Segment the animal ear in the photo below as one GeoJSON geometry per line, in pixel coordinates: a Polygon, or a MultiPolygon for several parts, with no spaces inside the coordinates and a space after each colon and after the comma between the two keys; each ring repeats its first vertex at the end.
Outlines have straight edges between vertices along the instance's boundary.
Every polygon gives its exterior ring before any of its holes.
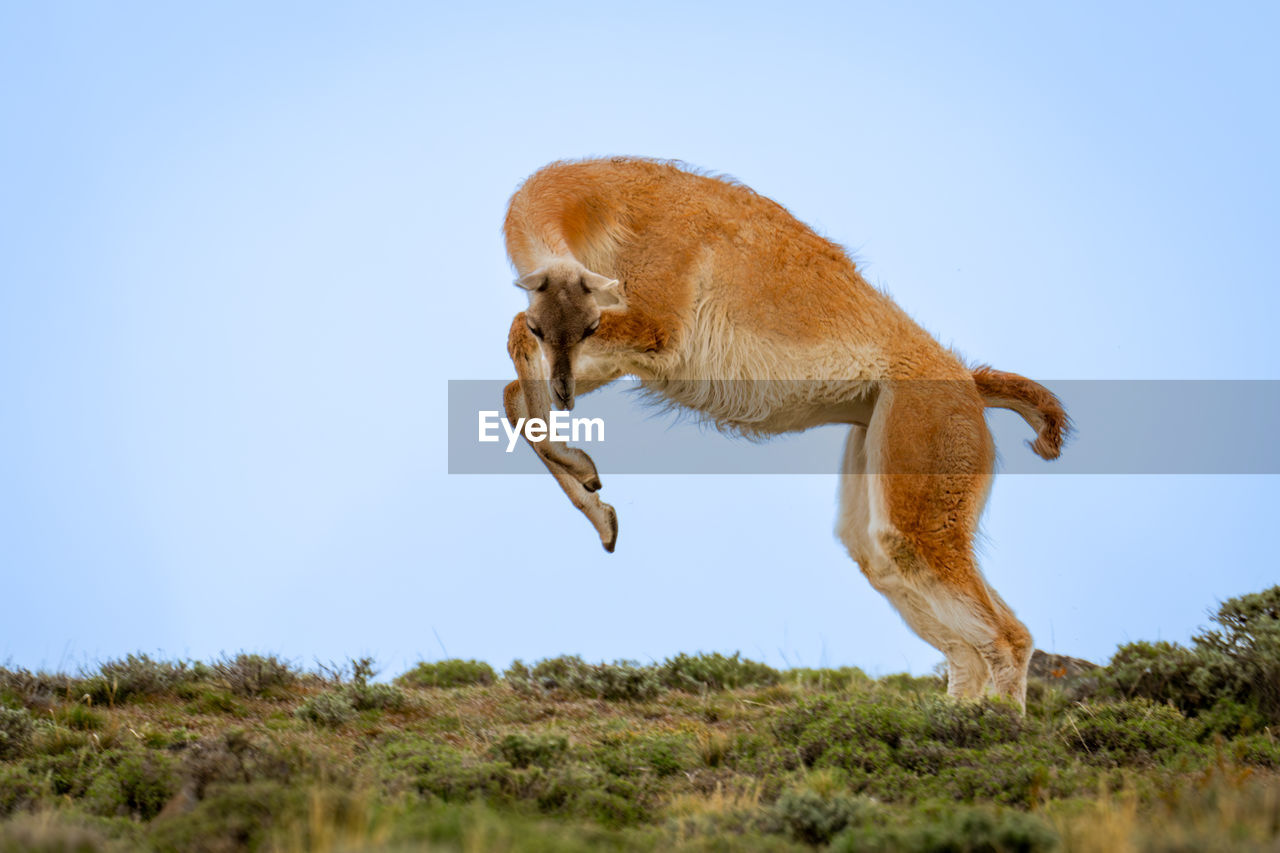
{"type": "Polygon", "coordinates": [[[625,298],[619,281],[588,270],[584,275],[583,280],[584,287],[594,298],[599,308],[604,309],[620,309],[625,308],[625,298]]]}
{"type": "Polygon", "coordinates": [[[515,285],[529,291],[535,291],[540,290],[546,286],[546,273],[544,267],[539,269],[525,275],[515,280],[515,285]]]}

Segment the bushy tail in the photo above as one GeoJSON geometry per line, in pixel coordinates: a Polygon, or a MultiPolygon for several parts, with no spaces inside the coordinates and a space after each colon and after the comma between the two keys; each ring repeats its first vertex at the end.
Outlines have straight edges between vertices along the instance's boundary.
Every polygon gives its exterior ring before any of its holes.
{"type": "Polygon", "coordinates": [[[1056,459],[1060,454],[1066,437],[1070,430],[1070,421],[1061,403],[1055,395],[1040,384],[1017,374],[1001,371],[982,365],[973,369],[972,374],[977,387],[987,406],[1008,409],[1018,413],[1037,433],[1036,439],[1029,444],[1035,453],[1047,460],[1056,459]]]}

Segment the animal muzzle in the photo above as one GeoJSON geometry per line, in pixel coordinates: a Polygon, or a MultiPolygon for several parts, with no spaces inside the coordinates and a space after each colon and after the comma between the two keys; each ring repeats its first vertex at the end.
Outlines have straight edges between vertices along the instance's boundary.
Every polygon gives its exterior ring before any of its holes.
{"type": "Polygon", "coordinates": [[[550,382],[553,398],[557,409],[564,410],[572,410],[574,406],[574,380],[571,374],[554,376],[550,382]]]}

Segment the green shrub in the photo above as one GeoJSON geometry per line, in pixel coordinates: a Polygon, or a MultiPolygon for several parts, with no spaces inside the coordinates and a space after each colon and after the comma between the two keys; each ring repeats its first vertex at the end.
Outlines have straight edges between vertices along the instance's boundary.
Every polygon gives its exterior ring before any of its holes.
{"type": "Polygon", "coordinates": [[[683,654],[667,659],[658,669],[658,677],[663,686],[669,688],[697,692],[753,687],[771,686],[783,680],[780,672],[764,664],[741,658],[740,653],[736,652],[729,657],[716,653],[691,656],[683,654]]]}
{"type": "Polygon", "coordinates": [[[324,726],[333,727],[340,726],[354,719],[357,713],[356,707],[344,692],[332,691],[319,694],[305,701],[295,712],[295,716],[303,720],[324,726]]]}
{"type": "Polygon", "coordinates": [[[122,703],[133,697],[168,693],[180,684],[194,680],[196,676],[187,664],[156,661],[145,655],[129,655],[124,659],[109,661],[101,665],[97,673],[87,675],[79,687],[96,705],[122,703]]]}
{"type": "Polygon", "coordinates": [[[659,734],[633,735],[627,734],[607,738],[604,743],[595,746],[585,760],[616,777],[637,779],[643,777],[667,778],[698,766],[699,760],[692,744],[692,737],[687,735],[659,734]]]}
{"type": "Polygon", "coordinates": [[[1217,734],[1228,739],[1261,731],[1266,727],[1267,719],[1261,711],[1254,707],[1247,706],[1228,698],[1219,699],[1208,711],[1201,712],[1196,718],[1202,729],[1201,740],[1207,740],[1217,734]]]}
{"type": "Polygon", "coordinates": [[[298,682],[300,672],[296,667],[273,656],[240,653],[232,659],[216,662],[212,667],[213,676],[223,683],[233,694],[251,697],[277,694],[298,682]]]}
{"type": "Polygon", "coordinates": [[[841,853],[1002,853],[1034,853],[1056,849],[1059,840],[1052,828],[1033,816],[1010,810],[995,811],[977,807],[948,807],[914,817],[910,824],[891,826],[871,824],[852,827],[835,838],[829,850],[841,853]]]}
{"type": "Polygon", "coordinates": [[[30,714],[24,709],[13,709],[0,707],[0,761],[19,757],[27,753],[30,747],[34,731],[34,722],[30,714]]]}
{"type": "Polygon", "coordinates": [[[880,686],[900,693],[913,694],[944,694],[946,690],[946,682],[944,678],[938,675],[914,676],[904,673],[883,676],[878,682],[880,686]]]}
{"type": "Polygon", "coordinates": [[[957,701],[927,694],[900,698],[879,691],[841,700],[822,698],[807,701],[780,716],[774,726],[779,742],[807,766],[834,769],[847,773],[851,789],[887,801],[937,797],[968,801],[981,798],[1026,805],[1048,784],[1053,765],[1068,755],[1062,746],[1058,755],[1038,755],[1032,744],[1025,743],[1026,725],[1015,707],[993,700],[957,701]]]}
{"type": "Polygon", "coordinates": [[[102,729],[105,721],[103,716],[84,705],[78,703],[66,706],[59,711],[55,717],[57,721],[71,729],[82,731],[96,731],[102,729]]]}
{"type": "Polygon", "coordinates": [[[610,828],[620,828],[634,825],[648,818],[648,810],[638,800],[632,791],[620,787],[618,780],[597,788],[597,780],[590,776],[576,787],[576,794],[567,804],[566,813],[580,815],[610,828]]]}
{"type": "Polygon", "coordinates": [[[906,737],[919,741],[927,738],[926,720],[919,706],[880,702],[868,697],[838,703],[823,699],[807,702],[780,717],[776,725],[778,736],[785,743],[794,746],[804,763],[811,766],[826,756],[825,765],[872,770],[890,763],[890,750],[896,749],[906,737]]]}
{"type": "Polygon", "coordinates": [[[813,791],[792,790],[784,793],[773,806],[773,816],[794,840],[813,845],[825,845],[848,827],[872,823],[880,817],[880,809],[875,803],[865,798],[836,794],[827,797],[813,791]]]}
{"type": "Polygon", "coordinates": [[[394,710],[406,707],[408,703],[408,697],[398,687],[388,684],[366,684],[362,685],[348,685],[342,691],[357,711],[374,710],[394,710]]]}
{"type": "Polygon", "coordinates": [[[800,668],[788,670],[784,675],[787,682],[819,691],[845,691],[855,686],[868,686],[873,682],[862,669],[855,667],[818,669],[800,668]]]}
{"type": "Polygon", "coordinates": [[[381,769],[387,788],[412,791],[426,797],[453,803],[480,800],[495,804],[521,804],[545,814],[586,817],[610,827],[633,824],[649,815],[644,790],[630,780],[608,775],[599,768],[570,760],[565,743],[554,736],[514,736],[495,744],[490,753],[500,760],[485,760],[448,746],[417,737],[401,738],[383,747],[381,769]]]}
{"type": "Polygon", "coordinates": [[[104,768],[89,786],[84,796],[86,808],[91,812],[99,815],[129,817],[145,821],[156,816],[177,790],[177,777],[170,759],[163,753],[153,750],[126,753],[104,768]]]}
{"type": "Polygon", "coordinates": [[[398,688],[392,685],[370,683],[369,679],[376,675],[371,658],[353,660],[353,671],[350,682],[315,696],[308,700],[294,712],[301,719],[332,727],[341,725],[353,719],[358,711],[396,709],[406,707],[409,698],[398,688]]]}
{"type": "Polygon", "coordinates": [[[848,771],[864,771],[869,774],[882,774],[895,764],[895,750],[885,743],[874,738],[863,740],[857,738],[828,740],[828,729],[817,733],[818,739],[807,739],[801,742],[801,754],[810,766],[836,768],[848,771]]]}
{"type": "MultiPolygon", "coordinates": [[[[441,851],[467,850],[518,851],[522,853],[596,853],[603,850],[615,851],[663,849],[657,833],[639,834],[631,830],[625,834],[604,827],[567,821],[549,821],[537,814],[527,814],[481,803],[459,804],[432,802],[412,806],[391,828],[387,850],[402,851],[420,850],[441,851]]],[[[764,848],[759,853],[769,853],[771,848],[764,848]]],[[[747,849],[718,847],[709,849],[747,849]]]]}
{"type": "Polygon", "coordinates": [[[0,765],[0,819],[18,811],[31,809],[45,798],[46,787],[43,781],[24,766],[0,765]]]}
{"type": "MultiPolygon", "coordinates": [[[[885,799],[898,799],[904,795],[912,799],[937,798],[966,803],[981,801],[1024,807],[1034,807],[1044,795],[1070,796],[1078,792],[1093,793],[1096,789],[1096,771],[1083,772],[1062,745],[1008,743],[985,749],[950,749],[936,773],[922,773],[909,789],[898,794],[891,790],[877,790],[885,799]]],[[[901,764],[901,750],[898,757],[901,764]]]]}
{"type": "Polygon", "coordinates": [[[944,744],[929,740],[917,740],[913,737],[906,737],[901,741],[898,749],[892,754],[892,758],[899,766],[918,774],[931,776],[936,775],[945,768],[952,765],[956,757],[956,751],[944,744]]]}
{"type": "Polygon", "coordinates": [[[1258,711],[1270,724],[1280,724],[1280,585],[1263,591],[1226,600],[1211,618],[1220,627],[1194,637],[1191,649],[1167,642],[1150,643],[1142,642],[1122,646],[1099,677],[1100,696],[1142,697],[1175,704],[1189,715],[1210,711],[1224,698],[1258,711]]]}
{"type": "Polygon", "coordinates": [[[185,707],[189,713],[227,715],[238,717],[246,716],[248,712],[246,707],[234,699],[231,693],[226,690],[217,688],[206,688],[194,690],[190,700],[185,707]]]}
{"type": "Polygon", "coordinates": [[[376,675],[371,657],[353,661],[352,682],[339,688],[338,692],[346,698],[357,711],[393,709],[404,708],[408,703],[408,699],[398,687],[386,684],[371,684],[369,680],[376,675]]]}
{"type": "Polygon", "coordinates": [[[1146,699],[1138,699],[1104,704],[1082,704],[1071,717],[1063,733],[1069,746],[1096,761],[1116,763],[1151,763],[1163,752],[1193,743],[1197,732],[1197,725],[1188,719],[1176,708],[1146,699]]]}
{"type": "Polygon", "coordinates": [[[1063,741],[1046,733],[1039,737],[995,746],[981,751],[975,751],[960,759],[978,774],[968,782],[968,791],[960,791],[957,784],[948,784],[949,794],[953,799],[988,799],[995,802],[1026,807],[1035,806],[1045,797],[1065,797],[1097,793],[1098,773],[1096,768],[1079,761],[1063,741]]]}
{"type": "Polygon", "coordinates": [[[1214,686],[1209,680],[1201,659],[1193,650],[1166,641],[1152,642],[1140,641],[1120,646],[1099,677],[1099,692],[1103,697],[1146,698],[1161,702],[1168,701],[1189,712],[1208,707],[1213,701],[1214,686]]]}
{"type": "Polygon", "coordinates": [[[1280,723],[1280,585],[1263,591],[1229,599],[1223,603],[1212,619],[1222,628],[1192,638],[1197,651],[1206,661],[1205,666],[1226,695],[1258,708],[1273,722],[1280,723]]]}
{"type": "Polygon", "coordinates": [[[31,773],[46,781],[52,794],[74,798],[82,797],[103,767],[102,755],[90,749],[88,737],[80,733],[70,733],[75,735],[78,746],[72,746],[69,742],[66,748],[56,753],[34,754],[25,763],[31,773]]]}
{"type": "Polygon", "coordinates": [[[185,750],[180,774],[196,798],[203,798],[208,790],[227,785],[255,781],[266,781],[283,784],[331,773],[326,755],[292,740],[281,742],[272,739],[254,738],[242,729],[232,728],[217,735],[188,745],[185,750]]]}
{"type": "Polygon", "coordinates": [[[162,853],[218,853],[222,851],[267,849],[272,833],[279,825],[304,814],[307,806],[307,790],[272,782],[255,782],[220,786],[212,790],[190,812],[154,822],[148,834],[149,845],[162,853]]]}
{"type": "Polygon", "coordinates": [[[998,744],[1018,740],[1023,730],[1023,719],[1018,709],[1010,704],[987,699],[958,701],[938,696],[925,696],[918,702],[924,717],[924,735],[931,740],[955,747],[972,747],[998,744]]]}
{"type": "Polygon", "coordinates": [[[568,748],[568,742],[564,737],[555,735],[532,736],[521,733],[513,733],[506,736],[492,748],[492,752],[496,757],[506,761],[516,768],[525,768],[531,766],[548,767],[562,760],[568,748]]]}
{"type": "Polygon", "coordinates": [[[653,667],[642,667],[630,661],[617,661],[611,664],[588,664],[575,655],[542,660],[530,668],[517,659],[504,674],[504,679],[517,690],[528,691],[562,690],[600,699],[637,701],[652,699],[663,688],[653,667]]]}
{"type": "Polygon", "coordinates": [[[422,662],[395,679],[395,683],[406,687],[441,688],[492,684],[497,679],[493,669],[488,663],[472,660],[448,659],[436,662],[422,662]]]}
{"type": "Polygon", "coordinates": [[[657,735],[639,739],[635,744],[635,753],[643,765],[659,778],[673,776],[685,770],[689,765],[693,757],[692,751],[684,739],[672,736],[657,735]]]}
{"type": "Polygon", "coordinates": [[[294,712],[298,718],[326,726],[335,727],[350,721],[361,711],[393,709],[404,708],[408,703],[408,698],[399,688],[392,685],[370,683],[370,679],[376,675],[371,658],[352,660],[352,672],[351,681],[309,699],[294,712]]]}
{"type": "Polygon", "coordinates": [[[1264,767],[1273,770],[1280,770],[1280,741],[1274,735],[1256,734],[1238,738],[1229,744],[1230,756],[1239,763],[1264,767]]]}
{"type": "Polygon", "coordinates": [[[773,778],[798,767],[800,763],[793,749],[765,733],[743,732],[729,737],[726,751],[723,756],[723,764],[737,772],[765,778],[773,778]]]}
{"type": "Polygon", "coordinates": [[[126,849],[110,839],[107,834],[91,824],[89,818],[52,815],[28,815],[0,825],[0,853],[98,853],[102,851],[126,849]]]}
{"type": "Polygon", "coordinates": [[[11,707],[24,707],[44,710],[51,707],[61,697],[65,698],[79,695],[84,691],[77,691],[78,683],[67,675],[44,673],[33,673],[25,669],[11,670],[0,666],[0,705],[11,707]]]}
{"type": "Polygon", "coordinates": [[[381,772],[390,788],[395,789],[406,786],[421,795],[430,795],[449,802],[458,802],[486,796],[497,796],[502,790],[501,780],[510,767],[503,763],[478,761],[471,756],[449,746],[415,736],[409,736],[392,741],[382,748],[381,772]]]}

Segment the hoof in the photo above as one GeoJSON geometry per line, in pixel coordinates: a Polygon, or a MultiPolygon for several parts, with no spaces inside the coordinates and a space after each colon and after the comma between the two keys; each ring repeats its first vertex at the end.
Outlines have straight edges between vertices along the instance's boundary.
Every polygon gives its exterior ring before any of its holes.
{"type": "Polygon", "coordinates": [[[608,528],[606,533],[602,534],[601,539],[604,549],[609,553],[613,553],[616,545],[618,530],[616,514],[612,507],[608,507],[608,528]]]}

